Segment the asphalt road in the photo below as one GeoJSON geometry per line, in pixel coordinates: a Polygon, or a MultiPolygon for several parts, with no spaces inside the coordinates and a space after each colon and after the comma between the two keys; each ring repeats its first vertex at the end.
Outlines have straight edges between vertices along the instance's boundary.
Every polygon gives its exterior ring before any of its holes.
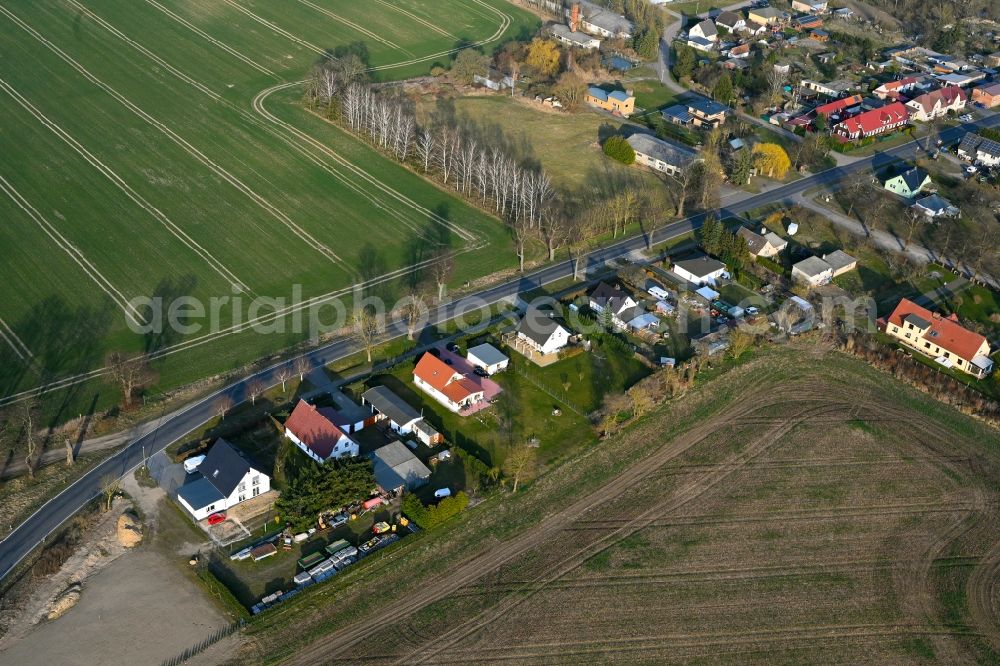
{"type": "MultiPolygon", "coordinates": [[[[62,491],[11,532],[0,544],[0,579],[6,576],[18,563],[88,502],[101,494],[102,479],[123,476],[139,465],[145,456],[150,456],[215,416],[215,404],[220,397],[227,396],[239,403],[246,399],[246,388],[250,380],[260,380],[270,387],[280,383],[276,376],[278,369],[292,367],[293,359],[275,365],[236,382],[189,406],[161,424],[159,428],[137,439],[62,491]]],[[[738,215],[768,204],[785,202],[796,194],[818,186],[832,184],[854,173],[872,167],[878,168],[899,159],[911,157],[921,149],[912,141],[850,164],[833,168],[767,191],[724,207],[723,216],[738,215]]],[[[486,303],[492,304],[573,275],[573,262],[566,260],[441,306],[431,315],[430,326],[452,319],[455,315],[486,303]]],[[[647,246],[647,234],[639,234],[593,252],[587,258],[588,270],[602,265],[610,260],[626,256],[647,246]]],[[[315,365],[325,365],[359,351],[357,343],[352,339],[341,339],[304,354],[315,365]]],[[[702,214],[677,221],[652,231],[653,243],[660,243],[697,229],[706,216],[702,214]]],[[[1000,125],[1000,114],[992,114],[977,123],[947,129],[940,134],[946,145],[958,141],[965,131],[1000,125]]],[[[398,322],[389,326],[386,337],[392,339],[406,334],[404,325],[398,322]]]]}

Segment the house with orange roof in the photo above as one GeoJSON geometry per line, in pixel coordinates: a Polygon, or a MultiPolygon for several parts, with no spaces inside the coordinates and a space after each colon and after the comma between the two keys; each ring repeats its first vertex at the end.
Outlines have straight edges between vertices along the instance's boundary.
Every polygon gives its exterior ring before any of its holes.
{"type": "Polygon", "coordinates": [[[981,379],[993,370],[993,361],[990,357],[990,345],[985,337],[960,325],[955,314],[946,317],[922,307],[907,299],[902,299],[885,322],[885,332],[896,341],[913,350],[932,358],[945,367],[955,368],[981,379]]]}
{"type": "Polygon", "coordinates": [[[457,371],[453,366],[431,353],[424,353],[413,370],[413,381],[422,390],[451,411],[458,413],[483,401],[485,392],[479,383],[457,371]]]}
{"type": "Polygon", "coordinates": [[[876,97],[883,100],[890,98],[895,100],[899,99],[901,95],[909,92],[917,87],[921,81],[921,77],[913,76],[908,76],[898,80],[886,82],[873,89],[872,94],[876,97]]]}
{"type": "Polygon", "coordinates": [[[320,463],[337,458],[358,456],[360,446],[349,437],[338,423],[341,418],[336,410],[329,407],[318,407],[300,399],[284,425],[286,438],[290,440],[312,459],[320,463]]]}

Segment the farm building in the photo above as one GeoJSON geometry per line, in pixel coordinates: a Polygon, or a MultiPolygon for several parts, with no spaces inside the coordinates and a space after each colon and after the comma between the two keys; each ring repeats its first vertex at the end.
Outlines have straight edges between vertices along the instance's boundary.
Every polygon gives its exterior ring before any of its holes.
{"type": "Polygon", "coordinates": [[[256,468],[254,464],[229,442],[218,438],[198,468],[177,491],[177,500],[199,522],[214,513],[224,511],[246,500],[268,492],[270,488],[270,477],[256,468]]]}
{"type": "Polygon", "coordinates": [[[556,24],[551,27],[551,33],[556,40],[568,46],[591,50],[599,48],[601,43],[600,39],[582,32],[571,30],[568,26],[561,24],[556,24]]]}
{"type": "Polygon", "coordinates": [[[439,433],[409,404],[385,386],[376,386],[367,390],[362,396],[362,402],[370,407],[372,416],[370,418],[371,422],[387,421],[390,428],[395,432],[401,435],[415,434],[422,443],[432,446],[443,441],[443,436],[439,433]]]}
{"type": "Polygon", "coordinates": [[[377,449],[369,455],[373,462],[376,484],[383,492],[392,493],[412,490],[426,484],[432,472],[408,449],[399,440],[390,443],[377,449]]]}

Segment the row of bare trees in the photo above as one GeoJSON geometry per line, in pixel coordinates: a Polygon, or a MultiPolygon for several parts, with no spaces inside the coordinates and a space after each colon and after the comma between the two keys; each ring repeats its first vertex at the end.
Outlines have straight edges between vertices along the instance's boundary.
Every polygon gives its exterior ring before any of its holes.
{"type": "Polygon", "coordinates": [[[419,126],[408,100],[392,90],[376,87],[362,80],[353,80],[336,68],[321,65],[314,70],[306,94],[315,106],[326,109],[331,117],[340,121],[343,126],[400,162],[409,164],[507,222],[515,242],[520,270],[524,268],[526,242],[532,237],[544,241],[551,259],[565,237],[566,217],[559,196],[548,175],[541,168],[526,167],[501,147],[489,145],[471,132],[445,121],[419,126]]]}

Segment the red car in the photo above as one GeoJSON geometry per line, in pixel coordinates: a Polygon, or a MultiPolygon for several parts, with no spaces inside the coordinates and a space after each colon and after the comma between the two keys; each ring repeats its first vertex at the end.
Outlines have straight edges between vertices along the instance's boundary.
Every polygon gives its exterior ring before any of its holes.
{"type": "Polygon", "coordinates": [[[226,520],[226,516],[224,512],[219,512],[213,514],[208,517],[208,525],[216,525],[226,520]]]}

